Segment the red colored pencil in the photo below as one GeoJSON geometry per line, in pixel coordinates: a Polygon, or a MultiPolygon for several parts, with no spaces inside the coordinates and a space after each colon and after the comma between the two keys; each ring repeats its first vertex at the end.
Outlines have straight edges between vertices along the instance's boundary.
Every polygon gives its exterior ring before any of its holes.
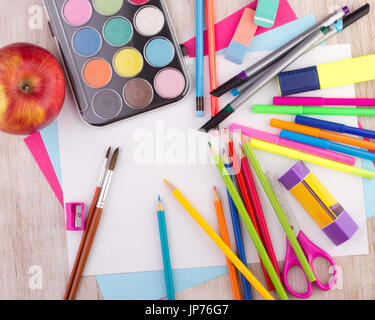
{"type": "MultiPolygon", "coordinates": [[[[228,131],[226,129],[226,134],[225,134],[228,151],[233,164],[234,174],[236,177],[240,190],[244,203],[250,218],[258,234],[261,239],[263,244],[264,244],[255,215],[255,214],[249,193],[248,192],[246,184],[242,170],[236,154],[234,151],[233,141],[231,139],[228,131]]],[[[267,283],[269,290],[272,291],[275,289],[270,278],[262,262],[261,263],[262,267],[267,283]]]]}
{"type": "Polygon", "coordinates": [[[269,232],[259,197],[253,177],[251,171],[249,163],[241,148],[240,148],[240,155],[242,168],[244,176],[250,195],[254,209],[255,213],[259,226],[262,237],[266,250],[275,269],[280,279],[281,279],[281,275],[279,269],[279,268],[273,247],[269,232]]]}

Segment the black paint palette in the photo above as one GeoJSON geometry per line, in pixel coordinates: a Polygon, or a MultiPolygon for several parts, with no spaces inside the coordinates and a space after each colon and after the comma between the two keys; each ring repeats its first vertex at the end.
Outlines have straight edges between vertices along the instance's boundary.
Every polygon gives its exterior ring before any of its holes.
{"type": "Polygon", "coordinates": [[[58,43],[80,113],[86,123],[96,126],[105,126],[179,101],[186,95],[190,87],[189,77],[185,67],[181,50],[174,33],[165,4],[162,0],[44,0],[50,21],[51,30],[58,43]]]}

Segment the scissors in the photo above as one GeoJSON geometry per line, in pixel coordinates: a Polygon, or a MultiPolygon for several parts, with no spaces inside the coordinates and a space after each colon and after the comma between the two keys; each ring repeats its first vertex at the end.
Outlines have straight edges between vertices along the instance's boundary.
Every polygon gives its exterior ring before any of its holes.
{"type": "MultiPolygon", "coordinates": [[[[278,199],[283,210],[286,215],[294,233],[316,277],[315,285],[320,289],[324,291],[327,291],[333,288],[337,281],[337,265],[331,256],[313,243],[304,233],[301,229],[294,215],[290,209],[289,204],[281,185],[275,176],[271,173],[267,171],[266,175],[278,199]],[[316,258],[322,258],[327,260],[333,268],[333,275],[328,284],[324,284],[319,281],[315,272],[313,263],[316,258]]],[[[313,292],[313,284],[308,279],[306,275],[303,271],[302,267],[287,237],[286,242],[286,254],[282,274],[282,278],[285,285],[289,292],[296,297],[303,299],[311,297],[313,292]],[[305,276],[307,283],[307,291],[303,293],[296,292],[290,285],[288,281],[288,272],[294,267],[300,268],[305,276]]]]}

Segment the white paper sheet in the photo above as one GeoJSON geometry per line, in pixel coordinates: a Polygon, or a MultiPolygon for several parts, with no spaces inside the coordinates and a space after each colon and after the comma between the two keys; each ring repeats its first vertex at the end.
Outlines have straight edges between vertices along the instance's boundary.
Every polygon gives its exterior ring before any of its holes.
{"type": "MultiPolygon", "coordinates": [[[[89,207],[98,178],[104,155],[109,145],[121,147],[121,156],[113,179],[102,220],[85,270],[85,275],[111,274],[158,270],[163,269],[156,213],[156,202],[159,193],[165,204],[172,264],[174,269],[225,265],[225,259],[222,253],[170,194],[162,179],[167,179],[180,189],[214,229],[218,230],[213,202],[213,185],[217,186],[223,201],[232,241],[233,237],[226,191],[217,171],[211,160],[207,144],[207,135],[195,132],[206,120],[195,118],[195,93],[192,89],[190,94],[180,103],[100,129],[91,127],[82,122],[72,101],[68,99],[59,120],[59,136],[64,196],[66,202],[84,201],[89,207]],[[199,160],[206,160],[202,165],[199,160]]],[[[289,193],[288,198],[304,231],[311,240],[334,256],[368,254],[368,247],[362,178],[309,164],[309,167],[328,188],[358,224],[360,228],[350,241],[336,248],[289,193]]],[[[293,121],[293,116],[272,116],[251,114],[250,107],[253,103],[271,104],[274,96],[279,94],[275,80],[261,91],[226,121],[227,125],[234,122],[275,133],[279,131],[268,127],[269,119],[273,117],[293,121]]],[[[318,47],[293,64],[293,68],[307,66],[350,58],[351,54],[350,45],[318,47]]],[[[283,260],[285,253],[285,236],[268,200],[258,184],[262,203],[278,260],[283,260]]],[[[279,176],[286,172],[296,161],[260,151],[256,151],[264,170],[271,170],[279,176]]],[[[218,56],[219,84],[238,73],[243,67],[231,63],[218,56]]],[[[308,94],[329,97],[355,97],[353,85],[308,94]]],[[[67,239],[70,265],[72,266],[81,237],[81,232],[67,232],[67,239]]],[[[244,229],[247,255],[249,263],[259,262],[258,256],[247,233],[244,229]]],[[[321,117],[356,126],[356,117],[321,117]]],[[[249,53],[247,61],[255,61],[267,53],[249,53]]],[[[221,107],[232,98],[228,95],[219,100],[221,107]]],[[[209,108],[208,98],[205,105],[209,108]]]]}

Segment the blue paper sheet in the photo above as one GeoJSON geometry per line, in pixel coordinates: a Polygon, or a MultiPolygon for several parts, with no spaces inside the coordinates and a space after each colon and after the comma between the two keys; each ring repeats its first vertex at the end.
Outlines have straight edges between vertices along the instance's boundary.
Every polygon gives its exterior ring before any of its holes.
{"type": "MultiPolygon", "coordinates": [[[[248,49],[248,52],[271,51],[275,50],[279,48],[314,25],[316,24],[315,14],[311,14],[274,29],[259,35],[253,38],[252,42],[248,49]]],[[[219,50],[218,54],[225,54],[226,49],[224,49],[220,51],[219,50]]]]}
{"type": "MultiPolygon", "coordinates": [[[[163,271],[156,271],[152,272],[145,272],[130,274],[108,275],[96,277],[104,298],[107,300],[159,300],[166,297],[166,292],[164,280],[163,271]]],[[[216,267],[198,268],[190,269],[174,270],[173,275],[174,283],[176,292],[180,292],[223,275],[228,272],[226,265],[216,267]]]]}
{"type": "Polygon", "coordinates": [[[62,185],[62,179],[60,161],[59,144],[58,133],[57,120],[54,122],[48,127],[42,130],[41,131],[40,133],[46,148],[50,158],[60,185],[62,185]]]}
{"type": "MultiPolygon", "coordinates": [[[[364,193],[366,212],[366,217],[369,218],[375,216],[375,203],[374,199],[375,189],[375,179],[363,179],[364,187],[364,193]]],[[[368,160],[362,160],[362,168],[365,169],[373,171],[375,170],[373,162],[368,160]]]]}

